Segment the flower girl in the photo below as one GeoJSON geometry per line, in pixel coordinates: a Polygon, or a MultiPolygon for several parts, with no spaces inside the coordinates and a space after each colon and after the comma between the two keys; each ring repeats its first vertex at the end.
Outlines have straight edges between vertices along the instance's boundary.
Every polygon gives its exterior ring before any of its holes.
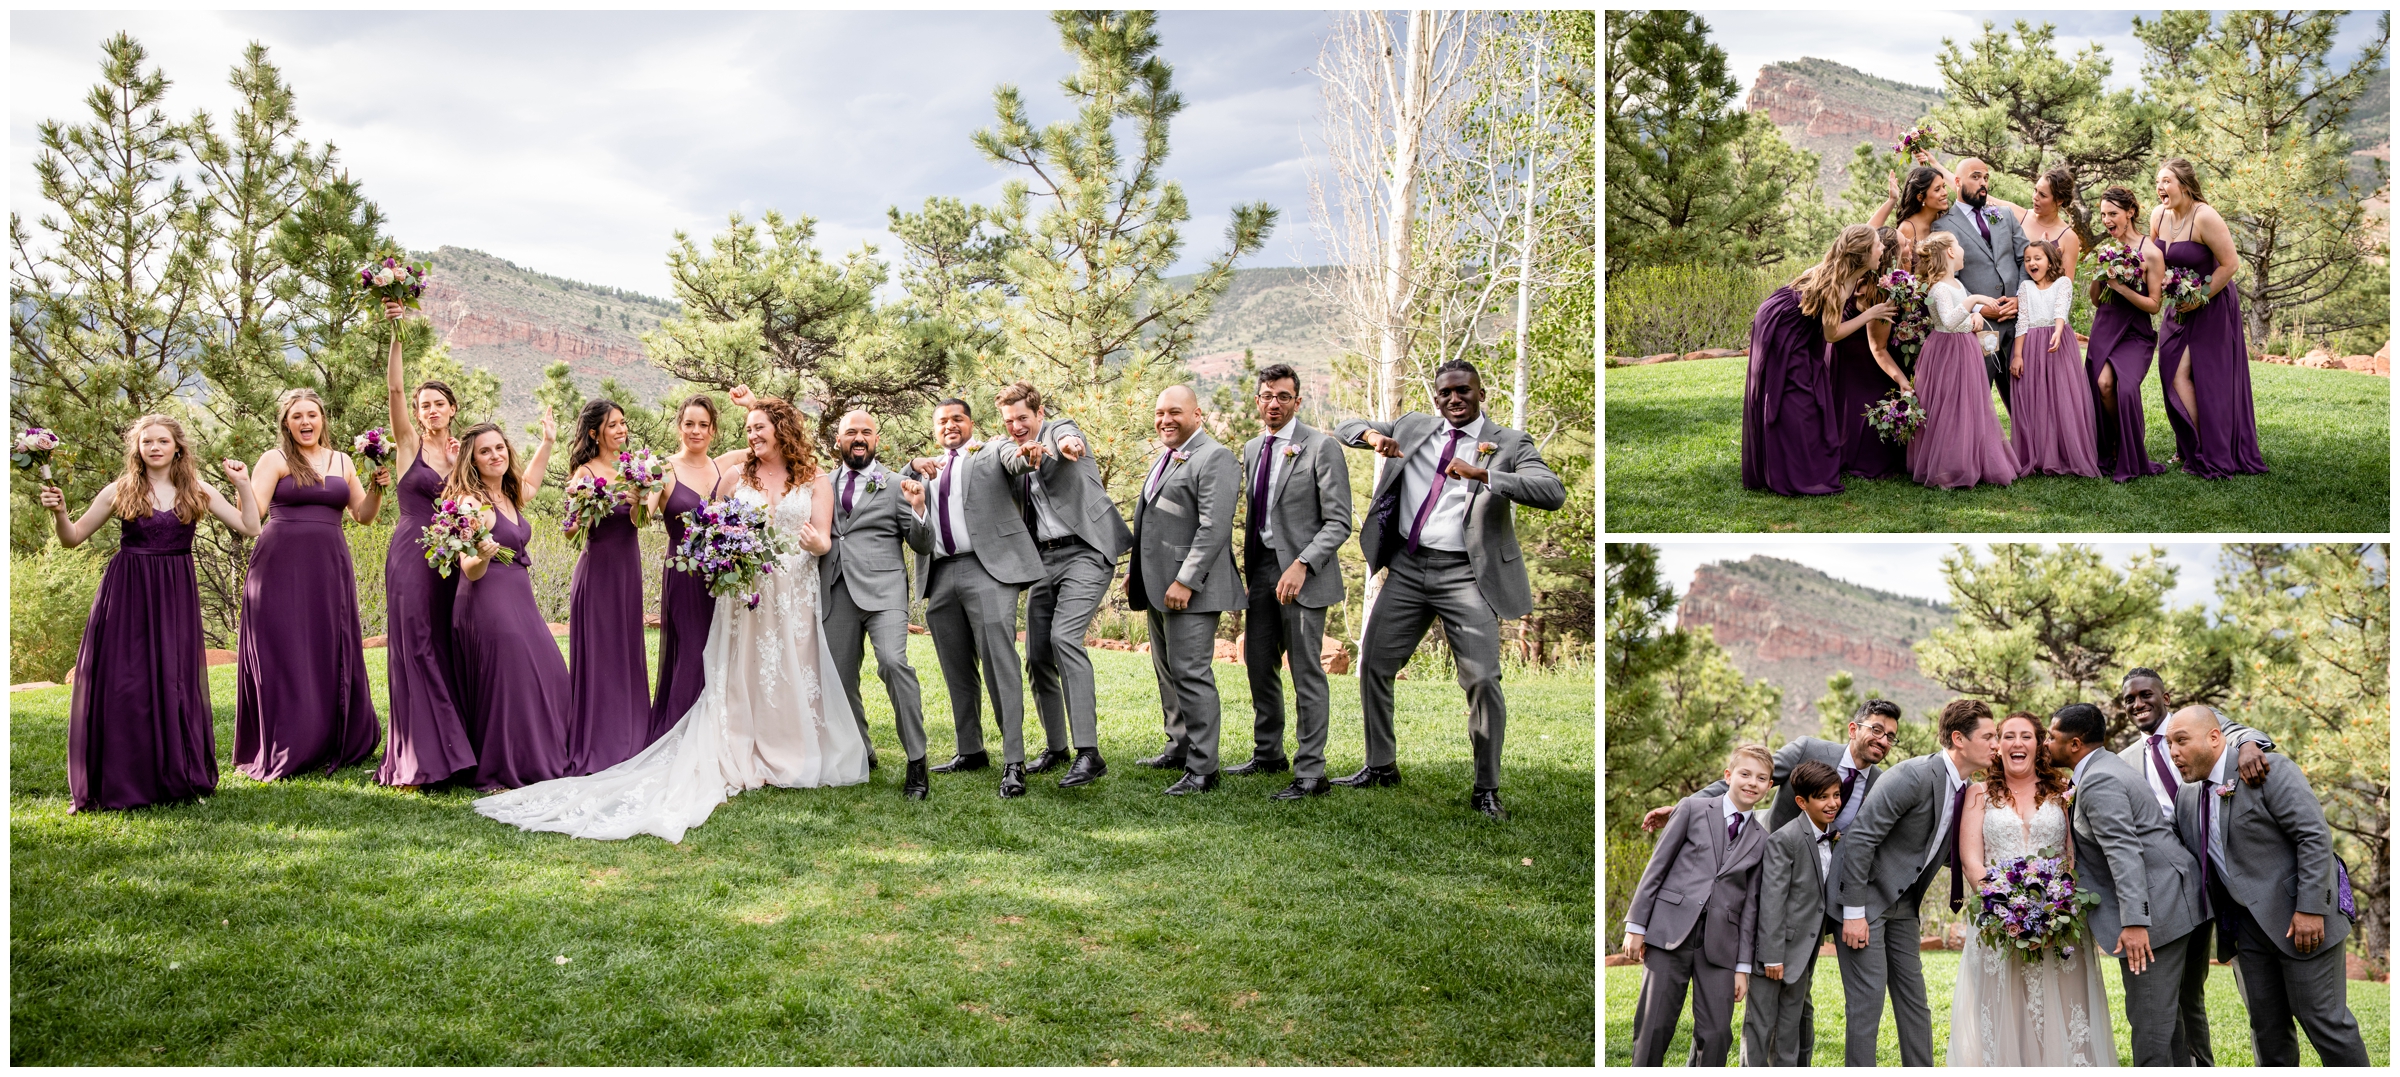
{"type": "Polygon", "coordinates": [[[2018,333],[2009,372],[2012,379],[2010,444],[2022,473],[2098,477],[2096,422],[2091,389],[2083,371],[2077,340],[2068,319],[2073,295],[2060,248],[2048,240],[2030,242],[2024,257],[2026,280],[2019,285],[2018,333]]]}
{"type": "Polygon", "coordinates": [[[1933,325],[1918,357],[1915,386],[1927,419],[1908,449],[1911,476],[1922,485],[1947,488],[1968,488],[1984,482],[2007,485],[2020,474],[2016,458],[2001,435],[1992,400],[1992,388],[1983,361],[1983,350],[1975,334],[1984,324],[1971,308],[1990,297],[1969,296],[1955,276],[1965,257],[1955,236],[1938,232],[1917,243],[1917,271],[1931,282],[1927,302],[1933,313],[1933,325]]]}

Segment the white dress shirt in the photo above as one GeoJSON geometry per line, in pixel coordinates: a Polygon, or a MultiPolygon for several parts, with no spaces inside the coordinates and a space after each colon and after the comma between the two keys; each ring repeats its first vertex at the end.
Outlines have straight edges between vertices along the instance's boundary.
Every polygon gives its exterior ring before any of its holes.
{"type": "Polygon", "coordinates": [[[1828,832],[1828,828],[1817,826],[1812,818],[1803,813],[1803,818],[1808,818],[1812,831],[1812,840],[1819,865],[1821,878],[1830,878],[1831,843],[1821,840],[1828,832]]]}
{"type": "MultiPolygon", "coordinates": [[[[1461,553],[1466,552],[1466,511],[1470,494],[1468,481],[1453,478],[1443,483],[1439,499],[1419,535],[1419,546],[1461,553]]],[[[1435,476],[1437,463],[1451,436],[1447,427],[1425,438],[1405,462],[1402,482],[1401,537],[1404,542],[1435,476]]],[[[1480,413],[1474,421],[1456,429],[1463,432],[1452,458],[1474,466],[1480,466],[1474,449],[1490,424],[1480,413]]]]}
{"type": "MultiPolygon", "coordinates": [[[[2207,786],[2203,791],[2201,802],[2205,811],[2217,812],[2218,791],[2233,784],[2238,768],[2235,758],[2235,745],[2227,743],[2211,771],[2207,786]]],[[[2225,828],[2220,812],[2218,817],[2211,817],[2208,853],[2220,879],[2227,874],[2225,855],[2225,828]]]]}
{"type": "Polygon", "coordinates": [[[1044,485],[1036,470],[1029,468],[1020,479],[1034,508],[1035,528],[1035,540],[1042,542],[1054,541],[1072,536],[1073,532],[1062,520],[1051,504],[1044,485]]]}
{"type": "Polygon", "coordinates": [[[963,446],[935,458],[943,463],[943,472],[924,482],[928,513],[918,515],[934,527],[935,553],[937,557],[971,553],[972,545],[967,526],[966,510],[968,473],[966,468],[974,453],[963,446]],[[952,544],[945,546],[939,521],[945,516],[949,518],[952,544]],[[947,498],[942,493],[946,475],[949,489],[947,498]]]}
{"type": "MultiPolygon", "coordinates": [[[[1258,532],[1262,543],[1273,536],[1273,516],[1270,508],[1275,502],[1276,493],[1283,481],[1287,468],[1284,452],[1292,443],[1288,435],[1295,422],[1288,421],[1283,427],[1267,431],[1266,436],[1276,440],[1262,443],[1262,450],[1257,466],[1267,468],[1268,482],[1263,503],[1249,507],[1258,521],[1258,532]]],[[[1256,469],[1246,477],[1244,491],[1245,495],[1256,486],[1256,469]]]]}

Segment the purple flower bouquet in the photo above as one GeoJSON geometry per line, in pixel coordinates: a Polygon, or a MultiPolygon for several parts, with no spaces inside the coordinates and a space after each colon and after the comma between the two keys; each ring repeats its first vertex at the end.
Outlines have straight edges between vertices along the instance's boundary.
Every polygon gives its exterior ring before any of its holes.
{"type": "MultiPolygon", "coordinates": [[[[2142,255],[2137,251],[2116,240],[2108,240],[2095,248],[2094,257],[2100,279],[2104,281],[2114,280],[2137,292],[2143,292],[2147,285],[2142,255]]],[[[2101,302],[2114,302],[2114,291],[2104,289],[2099,297],[2101,302]]]]}
{"type": "MultiPolygon", "coordinates": [[[[462,555],[474,554],[491,529],[480,521],[483,505],[474,497],[442,498],[418,537],[427,563],[443,578],[449,578],[462,555]]],[[[514,550],[502,546],[494,555],[496,560],[513,563],[516,559],[514,550]]]]}
{"type": "Polygon", "coordinates": [[[52,478],[50,463],[51,457],[61,444],[61,440],[55,433],[39,427],[30,427],[18,436],[13,445],[11,457],[14,466],[21,470],[38,469],[41,477],[45,482],[52,478]]]}
{"type": "Polygon", "coordinates": [[[2181,308],[2183,304],[2193,302],[2205,305],[2208,299],[2207,278],[2191,268],[2171,267],[2162,287],[2162,299],[2179,319],[2185,315],[2181,308]]]}
{"type": "Polygon", "coordinates": [[[2080,889],[2060,858],[2036,856],[2010,858],[1989,869],[1972,914],[1982,943],[1995,949],[2014,951],[2032,962],[2051,952],[2064,959],[2075,955],[2074,942],[2087,909],[2099,905],[2099,895],[2080,889]]]}
{"type": "Polygon", "coordinates": [[[1926,415],[1914,393],[1894,390],[1869,407],[1864,415],[1883,441],[1905,445],[1920,431],[1926,420],[1926,415]]]}
{"type": "Polygon", "coordinates": [[[1895,269],[1880,279],[1878,284],[1897,309],[1888,337],[1888,343],[1894,355],[1904,367],[1913,369],[1914,360],[1920,351],[1931,327],[1931,312],[1926,300],[1929,289],[1922,279],[1904,270],[1895,269]]]}
{"type": "Polygon", "coordinates": [[[684,541],[667,561],[670,568],[703,577],[712,596],[742,595],[748,608],[755,608],[760,599],[758,577],[774,573],[778,560],[791,550],[791,541],[785,532],[773,526],[767,508],[728,497],[683,514],[688,529],[684,541]]]}
{"type": "Polygon", "coordinates": [[[420,309],[420,301],[430,269],[430,262],[409,263],[402,259],[403,252],[392,248],[378,253],[358,269],[360,286],[378,301],[387,299],[399,302],[408,309],[420,309]]]}
{"type": "Polygon", "coordinates": [[[1893,152],[1912,158],[1919,149],[1930,149],[1934,145],[1935,134],[1929,123],[1921,122],[1909,131],[1904,133],[1892,147],[1893,152]]]}
{"type": "Polygon", "coordinates": [[[396,451],[396,445],[382,428],[372,428],[354,438],[354,453],[368,460],[373,467],[382,468],[391,460],[396,451]]]}
{"type": "Polygon", "coordinates": [[[592,475],[585,475],[569,480],[564,489],[564,516],[561,524],[563,536],[577,549],[583,548],[593,525],[619,507],[630,506],[634,500],[630,484],[592,475]]]}

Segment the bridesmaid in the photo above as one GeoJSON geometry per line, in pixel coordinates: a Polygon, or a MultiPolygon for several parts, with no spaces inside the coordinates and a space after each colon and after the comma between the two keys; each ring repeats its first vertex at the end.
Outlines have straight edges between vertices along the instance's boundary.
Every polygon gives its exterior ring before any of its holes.
{"type": "Polygon", "coordinates": [[[2073,282],[2062,273],[2066,258],[2051,240],[2031,240],[2024,255],[2025,279],[2018,289],[2018,329],[2011,364],[2011,449],[2022,473],[2098,477],[2093,401],[2069,318],[2073,282]]]}
{"type": "Polygon", "coordinates": [[[327,424],[320,398],[311,388],[293,388],[280,395],[277,414],[280,448],[268,450],[254,467],[253,490],[270,511],[245,577],[239,633],[235,750],[236,769],[263,783],[312,769],[328,774],[372,757],[381,735],[362,650],[353,564],[341,524],[345,512],[360,524],[371,524],[379,512],[388,469],[377,471],[376,482],[360,482],[350,457],[327,446],[327,424]]]}
{"type": "MultiPolygon", "coordinates": [[[[2061,258],[2059,276],[2073,278],[2082,253],[2081,238],[2063,217],[2061,206],[2075,202],[2076,194],[2072,173],[2063,166],[2050,169],[2036,180],[2032,207],[2018,209],[2020,226],[2030,242],[2047,241],[2058,246],[2061,258]]],[[[2001,200],[1993,199],[1994,204],[2009,205],[2001,200]]]]}
{"type": "Polygon", "coordinates": [[[2167,160],[2155,176],[2160,205],[2153,211],[2151,233],[2162,240],[2165,265],[2197,272],[2206,279],[2207,298],[2171,311],[2162,330],[2159,352],[2162,380],[2168,387],[2166,403],[2185,471],[2209,479],[2248,473],[2265,473],[2268,469],[2258,448],[2246,345],[2238,291],[2232,281],[2237,267],[2235,249],[2228,226],[2214,208],[2205,203],[2194,168],[2185,158],[2167,160]]]}
{"type": "Polygon", "coordinates": [[[205,795],[217,787],[213,716],[203,646],[199,593],[189,545],[201,515],[213,515],[238,534],[254,538],[261,529],[246,467],[236,459],[222,462],[239,498],[238,512],[215,487],[202,483],[189,440],[175,419],[154,413],[137,419],[126,432],[124,472],[99,492],[80,520],[70,521],[60,489],[44,485],[39,502],[52,513],[59,544],[70,549],[82,544],[111,516],[120,521],[120,544],[95,595],[72,678],[68,767],[72,812],[125,809],[205,795]]]}
{"type": "Polygon", "coordinates": [[[1918,243],[1915,260],[1930,283],[1927,299],[1934,320],[1918,359],[1916,375],[1920,403],[1927,416],[1923,427],[1907,448],[1912,477],[1923,486],[1966,489],[1984,481],[2008,486],[2020,473],[2013,455],[2000,433],[1983,353],[1974,331],[1983,323],[1972,311],[1977,301],[1991,301],[1993,297],[1969,296],[1954,276],[1964,261],[1964,252],[1953,234],[1938,232],[1918,243]]]}
{"type": "Polygon", "coordinates": [[[1916,256],[1919,244],[1934,233],[1934,223],[1949,209],[1952,200],[1947,174],[1937,166],[1925,164],[1912,169],[1904,186],[1898,208],[1900,219],[1894,229],[1901,243],[1898,257],[1899,267],[1921,277],[1930,272],[1918,266],[1916,256]]]}
{"type": "MultiPolygon", "coordinates": [[[[1870,425],[1865,412],[1891,391],[1912,392],[1912,384],[1887,348],[1892,323],[1888,318],[1868,321],[1865,333],[1853,333],[1834,344],[1833,372],[1835,405],[1843,433],[1841,474],[1869,479],[1906,474],[1905,446],[1884,440],[1870,425]]],[[[1885,301],[1886,295],[1877,283],[1893,267],[1897,245],[1895,230],[1887,227],[1876,229],[1880,260],[1843,308],[1844,319],[1857,317],[1861,308],[1885,301]]]]}
{"type": "MultiPolygon", "coordinates": [[[[660,670],[650,711],[645,744],[668,732],[697,698],[703,685],[702,656],[716,605],[703,578],[668,567],[663,569],[659,658],[660,670]]],[[[724,470],[708,452],[717,435],[718,412],[714,397],[705,393],[692,396],[680,409],[677,427],[682,450],[668,459],[673,469],[671,481],[653,494],[656,510],[664,514],[670,541],[667,555],[670,559],[688,534],[683,515],[705,505],[724,478],[724,470]]]]}
{"type": "MultiPolygon", "coordinates": [[[[428,381],[415,388],[413,403],[403,384],[403,357],[399,334],[394,332],[387,357],[387,391],[397,459],[403,462],[395,488],[399,511],[386,559],[388,739],[377,782],[404,789],[441,782],[455,775],[472,776],[477,760],[457,708],[457,684],[450,623],[458,579],[442,577],[426,563],[419,538],[457,458],[450,430],[458,409],[453,391],[441,381],[428,381]]],[[[385,299],[386,319],[397,324],[405,310],[397,301],[385,299]]]]}
{"type": "Polygon", "coordinates": [[[477,785],[486,790],[514,788],[568,774],[566,713],[570,698],[567,667],[533,597],[528,547],[532,526],[522,507],[541,486],[555,434],[554,420],[545,412],[542,446],[520,474],[512,445],[498,426],[486,422],[469,429],[462,439],[460,460],[443,492],[445,497],[473,497],[484,506],[479,516],[492,530],[475,554],[461,556],[453,625],[466,722],[478,735],[477,785]],[[502,547],[513,551],[513,562],[494,557],[502,547]]]}
{"type": "MultiPolygon", "coordinates": [[[[568,775],[581,775],[603,771],[647,747],[651,723],[638,529],[645,524],[649,505],[639,503],[618,508],[590,526],[585,547],[573,572],[570,596],[569,635],[570,702],[567,714],[568,775]]],[[[630,432],[622,409],[609,400],[594,400],[581,411],[569,459],[570,476],[621,481],[616,459],[630,432]]]]}
{"type": "Polygon", "coordinates": [[[2141,385],[2150,367],[2156,346],[2155,318],[2166,267],[2161,252],[2139,229],[2141,213],[2137,198],[2124,186],[2111,186],[2102,195],[2101,220],[2109,236],[2142,256],[2146,278],[2135,288],[2096,275],[2089,289],[2095,305],[2087,355],[2088,376],[2097,400],[2097,460],[2115,482],[2162,473],[2166,468],[2148,457],[2141,385]]]}
{"type": "Polygon", "coordinates": [[[1840,493],[1841,427],[1827,344],[1845,339],[1875,319],[1890,319],[1893,304],[1880,302],[1844,321],[1841,306],[1880,258],[1875,228],[1856,223],[1843,229],[1821,262],[1802,272],[1792,283],[1777,289],[1760,307],[1752,327],[1743,414],[1742,485],[1792,496],[1840,493]]]}

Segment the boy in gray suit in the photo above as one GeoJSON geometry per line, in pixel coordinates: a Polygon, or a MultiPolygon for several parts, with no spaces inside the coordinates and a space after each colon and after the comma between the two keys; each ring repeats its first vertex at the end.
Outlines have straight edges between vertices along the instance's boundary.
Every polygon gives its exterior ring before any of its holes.
{"type": "Polygon", "coordinates": [[[1725,772],[1729,792],[1722,796],[1695,795],[1680,802],[1654,850],[1626,915],[1624,953],[1644,966],[1634,1019],[1633,1066],[1660,1066],[1679,1022],[1687,989],[1692,995],[1693,1037],[1687,1065],[1723,1066],[1732,1043],[1731,1011],[1746,995],[1757,927],[1760,863],[1767,843],[1763,826],[1749,811],[1768,790],[1773,761],[1762,745],[1744,744],[1731,751],[1725,772]]]}
{"type": "MultiPolygon", "coordinates": [[[[2351,927],[2349,886],[2318,800],[2302,772],[2286,758],[2274,754],[2264,782],[2255,789],[2236,779],[2237,770],[2214,712],[2195,705],[2176,712],[2167,727],[2169,749],[2186,784],[2178,791],[2177,831],[2200,868],[2201,888],[2215,917],[2218,954],[2234,957],[2248,1014],[2256,1065],[2299,1066],[2295,1020],[2327,1066],[2371,1064],[2356,1022],[2346,1004],[2344,941],[2351,927]]],[[[2206,960],[2205,952],[2194,952],[2190,960],[2206,960]]],[[[2206,939],[2205,923],[2195,936],[2206,939]]]]}
{"type": "Polygon", "coordinates": [[[1759,977],[1752,982],[1743,1025],[1741,1058],[1744,1066],[1799,1066],[1810,1061],[1802,1054],[1813,1046],[1807,1003],[1818,946],[1834,926],[1826,911],[1834,841],[1839,837],[1831,826],[1843,803],[1839,776],[1830,765],[1812,759],[1794,766],[1786,781],[1797,815],[1770,835],[1763,859],[1754,960],[1759,964],[1759,977]]]}

